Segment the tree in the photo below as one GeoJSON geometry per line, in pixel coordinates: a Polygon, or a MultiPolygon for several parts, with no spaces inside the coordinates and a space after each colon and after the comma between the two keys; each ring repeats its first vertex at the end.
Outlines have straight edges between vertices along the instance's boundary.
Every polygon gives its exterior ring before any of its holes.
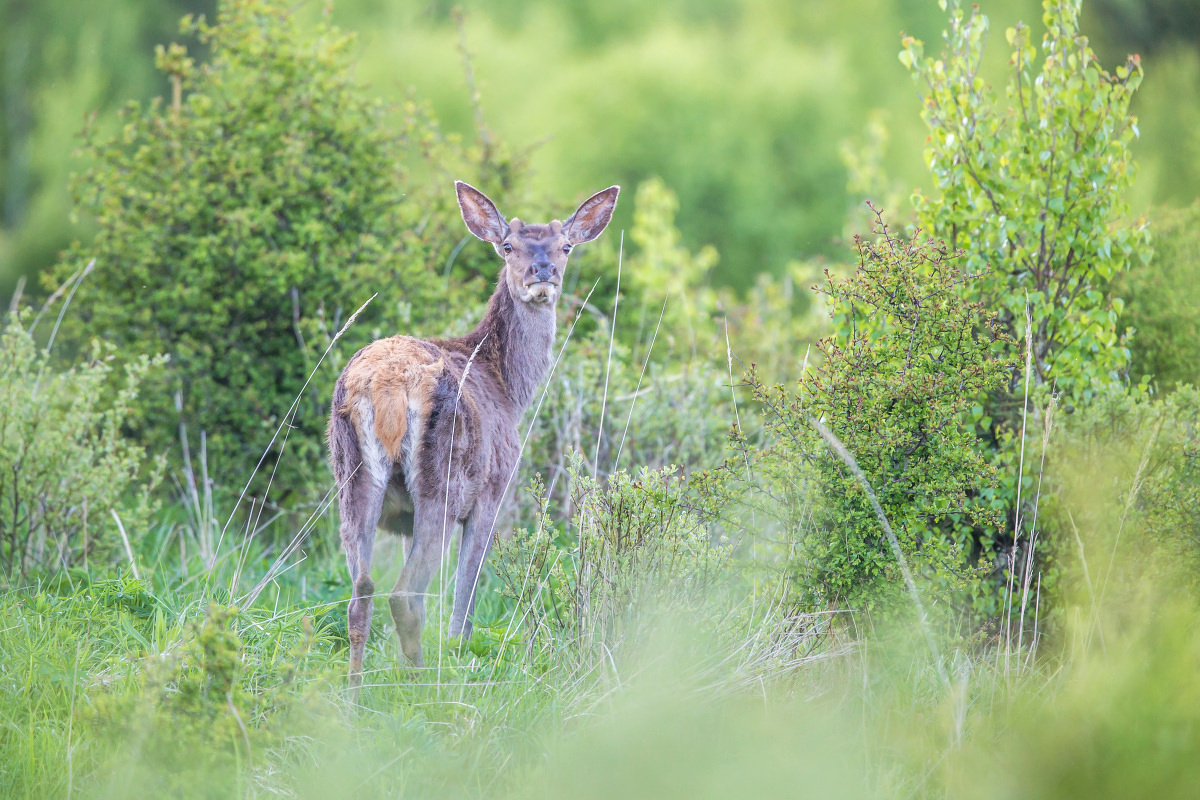
{"type": "MultiPolygon", "coordinates": [[[[1022,346],[1027,310],[1031,317],[1034,384],[1051,384],[1078,400],[1092,396],[1095,386],[1124,379],[1130,355],[1117,322],[1124,303],[1110,292],[1114,276],[1150,259],[1149,234],[1146,220],[1128,220],[1124,195],[1134,176],[1129,144],[1137,135],[1136,118],[1129,113],[1129,103],[1143,76],[1136,54],[1111,75],[1097,61],[1078,25],[1080,0],[1045,0],[1041,65],[1026,25],[1009,28],[1005,37],[1013,49],[1006,107],[1001,107],[979,72],[988,19],[975,8],[967,17],[956,0],[949,0],[950,24],[941,58],[925,57],[922,42],[905,36],[900,59],[924,88],[923,116],[930,133],[925,157],[939,194],[931,197],[918,192],[914,199],[921,227],[967,253],[965,268],[982,277],[965,285],[965,297],[997,311],[1014,349],[1022,346]]],[[[1016,372],[1008,389],[1015,391],[1023,373],[1016,372]]]]}

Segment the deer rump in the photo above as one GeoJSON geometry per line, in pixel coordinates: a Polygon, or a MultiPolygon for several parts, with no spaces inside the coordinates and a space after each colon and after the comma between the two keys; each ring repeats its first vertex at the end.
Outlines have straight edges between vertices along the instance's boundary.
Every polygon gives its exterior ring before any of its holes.
{"type": "Polygon", "coordinates": [[[447,352],[430,343],[404,336],[396,336],[367,345],[350,360],[335,386],[328,436],[333,471],[339,486],[364,479],[387,488],[377,529],[410,536],[413,531],[415,495],[444,514],[447,532],[468,517],[479,489],[492,469],[490,435],[496,428],[487,425],[474,398],[484,387],[473,385],[482,379],[478,363],[462,380],[467,358],[456,352],[447,352]]]}

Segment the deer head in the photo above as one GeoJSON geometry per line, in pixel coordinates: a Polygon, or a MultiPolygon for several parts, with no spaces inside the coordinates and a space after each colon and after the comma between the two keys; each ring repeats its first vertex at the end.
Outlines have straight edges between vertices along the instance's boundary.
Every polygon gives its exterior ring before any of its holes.
{"type": "Polygon", "coordinates": [[[457,197],[464,222],[473,235],[493,245],[496,251],[506,262],[502,277],[508,284],[514,297],[527,304],[542,304],[553,306],[561,293],[562,279],[570,253],[575,246],[595,239],[601,234],[611,219],[619,192],[619,186],[612,186],[590,197],[564,222],[553,220],[546,224],[527,224],[516,218],[506,221],[493,202],[481,192],[459,180],[456,184],[457,197]]]}

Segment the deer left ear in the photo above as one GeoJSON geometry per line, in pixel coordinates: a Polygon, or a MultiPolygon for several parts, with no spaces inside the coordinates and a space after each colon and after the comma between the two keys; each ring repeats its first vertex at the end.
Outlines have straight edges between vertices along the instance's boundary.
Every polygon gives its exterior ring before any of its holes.
{"type": "Polygon", "coordinates": [[[594,240],[599,236],[610,222],[620,190],[620,186],[613,186],[595,194],[582,203],[576,211],[563,225],[563,232],[572,244],[578,244],[594,240]]]}

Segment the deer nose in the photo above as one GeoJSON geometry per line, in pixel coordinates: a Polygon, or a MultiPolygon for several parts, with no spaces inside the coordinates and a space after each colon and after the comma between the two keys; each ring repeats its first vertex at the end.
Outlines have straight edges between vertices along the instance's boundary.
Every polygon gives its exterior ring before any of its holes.
{"type": "Polygon", "coordinates": [[[531,264],[529,268],[529,274],[537,281],[550,281],[558,272],[557,266],[547,261],[531,264]]]}

